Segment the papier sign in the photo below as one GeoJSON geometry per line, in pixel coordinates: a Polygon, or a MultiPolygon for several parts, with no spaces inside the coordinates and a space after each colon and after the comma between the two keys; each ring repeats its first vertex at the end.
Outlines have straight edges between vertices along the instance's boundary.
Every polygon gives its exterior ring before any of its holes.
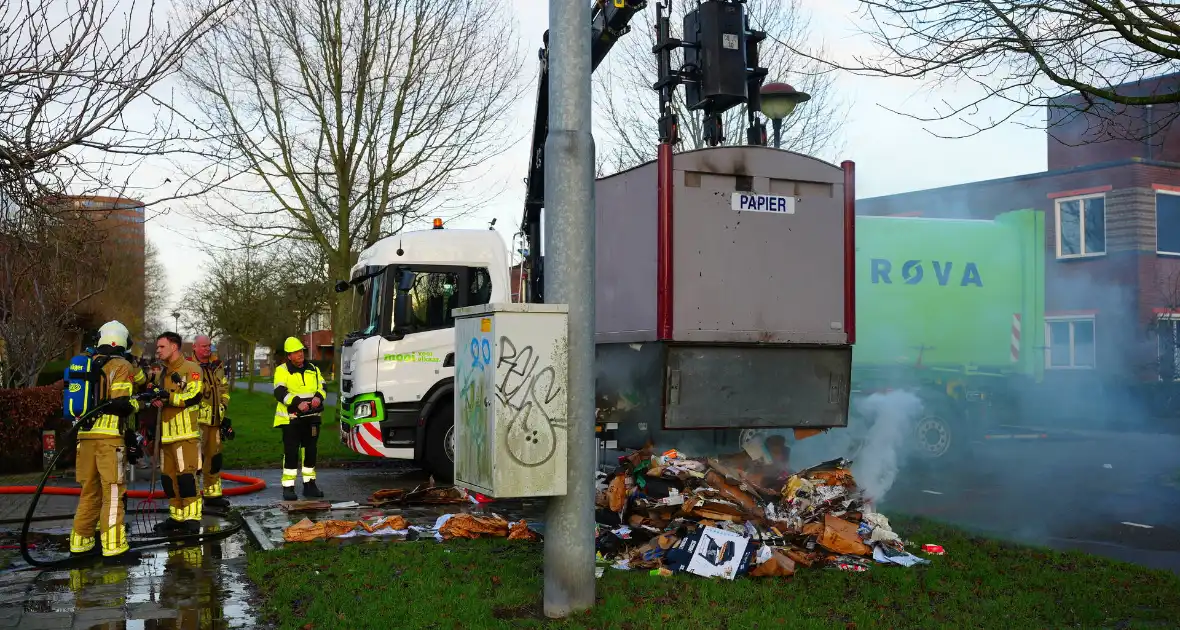
{"type": "Polygon", "coordinates": [[[735,211],[746,211],[788,214],[795,214],[796,197],[757,194],[746,192],[733,192],[731,199],[731,208],[735,211]]]}

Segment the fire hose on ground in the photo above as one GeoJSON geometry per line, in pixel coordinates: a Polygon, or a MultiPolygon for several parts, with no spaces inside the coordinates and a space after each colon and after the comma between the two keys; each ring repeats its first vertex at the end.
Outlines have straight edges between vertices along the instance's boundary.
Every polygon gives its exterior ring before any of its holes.
{"type": "MultiPolygon", "coordinates": [[[[56,453],[36,486],[0,486],[0,494],[33,494],[32,499],[24,518],[0,522],[0,524],[22,522],[20,541],[21,556],[32,567],[53,567],[84,560],[91,560],[93,556],[69,557],[48,561],[38,560],[32,557],[28,541],[30,525],[33,521],[60,520],[72,518],[74,514],[40,516],[33,516],[40,498],[44,494],[63,496],[80,496],[81,488],[45,486],[60,458],[76,445],[76,440],[72,440],[86,419],[99,414],[110,402],[99,405],[73,424],[67,434],[66,447],[56,453]]],[[[236,513],[206,509],[205,513],[227,518],[231,522],[229,527],[213,532],[146,537],[136,539],[128,532],[129,545],[133,550],[173,543],[192,543],[213,541],[229,537],[242,529],[242,520],[236,513]]],[[[267,486],[262,479],[222,472],[222,479],[248,484],[224,489],[223,495],[234,496],[260,491],[267,486]]],[[[166,496],[163,491],[128,490],[125,497],[143,499],[162,498],[166,496]]],[[[155,512],[169,512],[166,507],[155,512]]]]}

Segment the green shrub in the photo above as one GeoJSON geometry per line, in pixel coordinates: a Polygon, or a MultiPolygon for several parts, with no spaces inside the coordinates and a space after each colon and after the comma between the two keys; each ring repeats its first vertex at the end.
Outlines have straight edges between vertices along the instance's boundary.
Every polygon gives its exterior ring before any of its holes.
{"type": "Polygon", "coordinates": [[[65,371],[69,364],[69,360],[60,360],[47,363],[38,375],[37,386],[52,385],[62,380],[65,371]]]}

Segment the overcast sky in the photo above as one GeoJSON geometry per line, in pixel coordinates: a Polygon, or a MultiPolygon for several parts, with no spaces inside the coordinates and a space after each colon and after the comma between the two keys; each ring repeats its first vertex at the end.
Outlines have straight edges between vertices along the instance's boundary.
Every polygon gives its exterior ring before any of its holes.
{"type": "MultiPolygon", "coordinates": [[[[963,96],[960,90],[931,91],[917,81],[873,79],[844,75],[836,82],[841,95],[853,104],[844,140],[848,149],[840,158],[857,162],[857,197],[868,197],[1040,171],[1046,167],[1045,132],[1027,128],[1044,120],[1038,112],[1023,117],[1024,125],[1010,124],[971,138],[952,140],[935,137],[919,122],[891,112],[885,108],[921,114],[929,113],[931,104],[963,96]]],[[[200,280],[203,266],[210,263],[192,242],[193,237],[216,239],[213,229],[173,211],[148,221],[147,236],[163,250],[174,299],[181,299],[186,289],[200,280]]],[[[496,162],[495,174],[512,183],[500,197],[490,201],[451,227],[485,227],[493,217],[508,244],[521,219],[524,188],[522,181],[526,174],[527,137],[496,162]]],[[[871,52],[870,43],[854,31],[856,0],[804,0],[817,38],[822,38],[833,55],[846,60],[850,54],[871,52]]],[[[527,70],[536,73],[535,54],[548,23],[546,0],[511,0],[528,57],[527,70]]],[[[517,107],[517,129],[532,129],[533,106],[531,97],[517,107]]],[[[942,136],[964,131],[964,125],[944,125],[938,128],[942,136]]],[[[658,96],[651,92],[653,108],[658,96]]]]}

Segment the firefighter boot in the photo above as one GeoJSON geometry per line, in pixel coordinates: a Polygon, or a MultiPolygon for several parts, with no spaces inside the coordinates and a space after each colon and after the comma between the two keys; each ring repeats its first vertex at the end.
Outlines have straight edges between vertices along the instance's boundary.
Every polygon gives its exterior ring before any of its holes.
{"type": "Polygon", "coordinates": [[[294,501],[298,500],[296,493],[295,488],[290,486],[284,486],[283,489],[283,501],[294,501]]]}
{"type": "Polygon", "coordinates": [[[153,529],[155,533],[163,535],[168,535],[180,532],[183,528],[182,522],[171,518],[168,518],[156,525],[153,529]]]}
{"type": "Polygon", "coordinates": [[[204,506],[222,509],[228,509],[230,506],[230,502],[223,497],[219,496],[220,497],[207,497],[203,499],[204,506]]]}
{"type": "Polygon", "coordinates": [[[303,482],[303,494],[305,498],[320,498],[324,497],[323,492],[319,490],[314,479],[312,479],[307,481],[303,482]]]}

